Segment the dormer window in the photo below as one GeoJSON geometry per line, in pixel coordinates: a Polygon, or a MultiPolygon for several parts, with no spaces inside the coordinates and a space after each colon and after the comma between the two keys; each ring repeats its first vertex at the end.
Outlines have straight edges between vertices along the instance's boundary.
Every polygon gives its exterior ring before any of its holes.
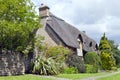
{"type": "Polygon", "coordinates": [[[95,47],[97,51],[98,49],[98,45],[96,43],[95,47]]]}
{"type": "Polygon", "coordinates": [[[90,42],[89,47],[92,47],[92,42],[90,42]]]}

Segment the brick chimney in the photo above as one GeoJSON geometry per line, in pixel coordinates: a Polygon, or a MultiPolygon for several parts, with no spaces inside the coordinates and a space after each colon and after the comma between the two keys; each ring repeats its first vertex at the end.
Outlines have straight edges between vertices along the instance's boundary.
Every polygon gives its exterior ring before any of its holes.
{"type": "Polygon", "coordinates": [[[47,6],[43,4],[42,3],[39,9],[39,13],[41,18],[44,18],[49,16],[49,9],[51,9],[47,6]]]}

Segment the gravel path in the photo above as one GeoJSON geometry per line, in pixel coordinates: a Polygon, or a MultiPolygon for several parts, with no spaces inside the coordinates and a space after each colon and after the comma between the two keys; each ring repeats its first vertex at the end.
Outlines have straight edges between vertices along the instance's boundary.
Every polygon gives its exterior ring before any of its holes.
{"type": "Polygon", "coordinates": [[[55,80],[72,80],[72,79],[60,78],[52,76],[41,76],[39,77],[47,78],[51,78],[55,80]]]}
{"type": "MultiPolygon", "coordinates": [[[[43,75],[42,77],[42,75],[39,77],[44,78],[48,78],[48,80],[50,79],[57,80],[73,80],[71,79],[64,78],[60,78],[53,76],[45,76],[43,75]]],[[[32,73],[32,76],[37,76],[39,75],[33,75],[32,73]]]]}
{"type": "Polygon", "coordinates": [[[101,78],[108,77],[113,75],[118,74],[120,73],[120,71],[116,71],[118,72],[109,73],[105,75],[98,76],[94,77],[90,77],[82,79],[80,80],[95,80],[99,78],[101,78]]]}

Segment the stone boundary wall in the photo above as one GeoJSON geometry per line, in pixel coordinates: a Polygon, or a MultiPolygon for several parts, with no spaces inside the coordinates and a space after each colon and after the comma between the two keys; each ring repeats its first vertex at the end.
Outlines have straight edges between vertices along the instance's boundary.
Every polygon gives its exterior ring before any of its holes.
{"type": "Polygon", "coordinates": [[[0,55],[0,76],[4,76],[7,75],[5,76],[10,75],[20,75],[25,73],[25,62],[24,64],[25,59],[23,54],[21,53],[16,52],[12,52],[12,54],[9,50],[9,52],[4,52],[1,54],[0,55]]]}

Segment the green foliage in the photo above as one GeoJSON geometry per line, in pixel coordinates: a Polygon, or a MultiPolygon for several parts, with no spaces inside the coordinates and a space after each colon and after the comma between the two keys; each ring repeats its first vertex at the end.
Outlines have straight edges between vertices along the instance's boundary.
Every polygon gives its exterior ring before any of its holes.
{"type": "Polygon", "coordinates": [[[73,74],[78,73],[78,71],[76,67],[66,67],[68,68],[64,68],[61,73],[69,74],[73,74]]]}
{"type": "Polygon", "coordinates": [[[106,37],[105,38],[105,34],[104,34],[100,41],[100,43],[99,48],[101,52],[101,56],[99,57],[101,57],[102,67],[104,70],[111,70],[113,66],[114,68],[115,66],[115,60],[112,53],[112,49],[106,37]]]}
{"type": "Polygon", "coordinates": [[[37,36],[36,39],[35,44],[36,48],[38,51],[38,52],[41,56],[45,56],[47,58],[52,57],[55,61],[60,62],[65,62],[65,59],[67,55],[71,52],[70,49],[64,47],[60,45],[58,46],[48,46],[47,44],[43,44],[44,37],[40,36],[37,36]]]}
{"type": "Polygon", "coordinates": [[[66,62],[68,65],[68,66],[72,67],[76,67],[77,68],[79,73],[84,73],[85,71],[84,61],[83,61],[82,57],[80,57],[75,54],[72,54],[68,55],[68,57],[66,61],[66,62]]]}
{"type": "Polygon", "coordinates": [[[106,52],[111,53],[111,47],[105,35],[106,34],[104,34],[100,41],[99,47],[100,51],[102,51],[106,52]]]}
{"type": "Polygon", "coordinates": [[[46,58],[42,56],[43,57],[39,57],[39,55],[34,62],[33,64],[33,68],[32,72],[37,74],[44,75],[55,75],[59,73],[59,67],[57,62],[56,62],[51,58],[46,58]]]}
{"type": "Polygon", "coordinates": [[[89,64],[85,64],[86,69],[86,73],[97,73],[98,72],[98,68],[94,66],[89,64]]]}
{"type": "Polygon", "coordinates": [[[29,0],[9,0],[3,1],[5,0],[0,0],[0,47],[3,49],[13,50],[20,51],[24,50],[28,44],[32,41],[34,41],[33,39],[35,31],[36,31],[39,26],[39,19],[35,12],[34,6],[32,2],[29,0]]]}
{"type": "MultiPolygon", "coordinates": [[[[62,69],[63,70],[66,66],[65,61],[66,57],[70,52],[71,51],[67,48],[60,46],[48,46],[47,44],[43,44],[44,37],[40,36],[37,36],[36,38],[35,45],[37,50],[38,56],[39,54],[42,58],[43,57],[47,59],[52,58],[53,61],[57,63],[57,65],[60,65],[58,66],[57,67],[57,69],[60,73],[62,69]]],[[[44,75],[48,75],[50,74],[46,74],[44,75]]]]}
{"type": "Polygon", "coordinates": [[[104,70],[112,70],[112,69],[115,65],[115,61],[113,60],[112,59],[110,54],[103,52],[102,51],[100,57],[101,55],[102,67],[104,70]]]}
{"type": "Polygon", "coordinates": [[[50,46],[52,47],[48,47],[45,53],[46,57],[52,57],[55,61],[60,62],[64,62],[66,57],[70,52],[71,51],[67,48],[65,48],[61,46],[50,46]]]}
{"type": "MultiPolygon", "coordinates": [[[[21,52],[24,53],[25,55],[32,51],[32,47],[33,46],[29,45],[21,52]]],[[[19,48],[18,46],[17,50],[19,48]]]]}
{"type": "Polygon", "coordinates": [[[120,67],[120,50],[115,50],[115,54],[114,52],[113,55],[115,59],[117,67],[120,67]]]}
{"type": "Polygon", "coordinates": [[[108,40],[109,43],[112,49],[113,57],[114,57],[116,61],[116,64],[119,68],[120,66],[120,50],[118,49],[118,45],[116,44],[115,43],[113,40],[108,40]]]}
{"type": "Polygon", "coordinates": [[[42,36],[36,36],[35,39],[35,45],[36,49],[40,52],[45,52],[46,48],[45,49],[45,45],[43,45],[43,43],[44,37],[42,36]]]}
{"type": "MultiPolygon", "coordinates": [[[[101,61],[99,56],[98,56],[96,52],[88,52],[85,56],[85,64],[90,64],[85,68],[89,68],[90,70],[94,70],[93,71],[94,72],[98,72],[98,68],[99,69],[101,65],[101,61]],[[94,67],[94,69],[90,69],[92,68],[93,65],[94,67]],[[90,65],[90,66],[89,67],[89,65],[90,65]]],[[[90,71],[91,72],[93,72],[91,71],[90,71]]],[[[88,72],[89,72],[89,71],[88,71],[88,72]]]]}

